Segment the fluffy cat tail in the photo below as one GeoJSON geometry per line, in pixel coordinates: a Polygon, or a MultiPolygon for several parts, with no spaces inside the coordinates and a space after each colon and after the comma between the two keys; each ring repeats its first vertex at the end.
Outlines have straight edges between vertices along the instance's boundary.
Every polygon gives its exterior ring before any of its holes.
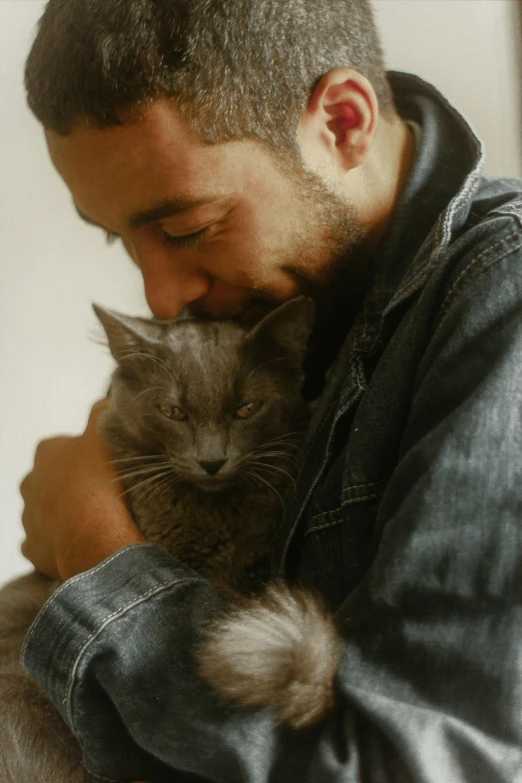
{"type": "Polygon", "coordinates": [[[282,721],[296,729],[315,724],[331,710],[334,700],[334,680],[340,661],[340,641],[331,616],[317,599],[303,590],[291,589],[280,581],[270,584],[262,596],[250,599],[211,627],[199,657],[201,676],[223,696],[240,706],[248,707],[271,706],[282,721]]]}

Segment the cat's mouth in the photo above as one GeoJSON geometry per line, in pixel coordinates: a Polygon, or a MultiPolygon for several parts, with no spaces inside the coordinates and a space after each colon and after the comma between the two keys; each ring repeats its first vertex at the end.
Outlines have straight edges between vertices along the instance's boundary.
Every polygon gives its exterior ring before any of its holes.
{"type": "Polygon", "coordinates": [[[192,482],[195,487],[206,492],[217,492],[229,488],[234,482],[235,476],[231,475],[221,476],[196,477],[192,482]]]}

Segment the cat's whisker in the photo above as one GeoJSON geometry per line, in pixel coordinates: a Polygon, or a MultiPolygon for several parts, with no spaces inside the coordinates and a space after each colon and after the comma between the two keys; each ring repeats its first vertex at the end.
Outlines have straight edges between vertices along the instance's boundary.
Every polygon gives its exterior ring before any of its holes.
{"type": "Polygon", "coordinates": [[[302,437],[302,431],[293,431],[285,433],[270,440],[266,441],[264,445],[268,445],[274,443],[291,438],[297,439],[298,437],[302,437]]]}
{"type": "Polygon", "coordinates": [[[253,471],[246,471],[242,474],[245,478],[250,479],[255,483],[259,483],[257,474],[253,471]]]}
{"type": "Polygon", "coordinates": [[[286,483],[292,487],[284,485],[282,488],[283,494],[289,494],[292,498],[297,490],[296,483],[290,474],[286,471],[275,466],[258,462],[253,462],[251,463],[257,471],[267,472],[270,476],[270,473],[277,484],[277,479],[281,480],[281,474],[284,474],[286,483]]]}
{"type": "Polygon", "coordinates": [[[118,358],[123,361],[127,359],[131,359],[137,356],[143,359],[147,359],[161,367],[169,373],[169,376],[173,372],[165,360],[154,354],[143,351],[134,351],[130,352],[121,351],[118,358]]]}
{"type": "Polygon", "coordinates": [[[158,481],[162,480],[164,476],[170,475],[171,471],[170,467],[165,467],[157,471],[154,475],[150,476],[150,478],[155,480],[158,481]]]}
{"type": "Polygon", "coordinates": [[[136,478],[141,476],[147,476],[147,480],[153,480],[158,477],[160,471],[164,470],[166,466],[156,468],[152,475],[146,475],[152,471],[138,471],[119,476],[106,482],[96,488],[98,489],[111,483],[118,481],[123,482],[132,478],[136,478]]]}
{"type": "Polygon", "coordinates": [[[153,485],[152,490],[146,498],[146,502],[150,503],[161,495],[161,493],[171,486],[176,484],[178,480],[176,476],[173,472],[168,472],[167,476],[162,478],[157,484],[153,485]]]}
{"type": "MultiPolygon", "coordinates": [[[[97,485],[90,491],[89,496],[93,495],[99,490],[104,488],[109,485],[113,483],[118,482],[122,483],[122,477],[119,475],[115,477],[108,480],[97,485]]],[[[126,494],[129,490],[128,488],[125,492],[121,493],[118,497],[122,497],[122,494],[126,494]]],[[[154,475],[146,479],[150,480],[154,479],[154,475]]],[[[126,476],[123,478],[130,478],[130,476],[126,476]]]]}
{"type": "Polygon", "coordinates": [[[151,482],[151,486],[145,488],[142,493],[140,490],[141,503],[150,503],[153,497],[155,497],[158,487],[162,487],[162,485],[169,483],[173,475],[171,470],[160,473],[155,478],[157,483],[151,482]]]}
{"type": "Polygon", "coordinates": [[[277,442],[272,442],[264,444],[258,446],[256,450],[262,451],[269,449],[281,449],[302,452],[302,448],[296,444],[290,442],[281,441],[277,442]]]}
{"type": "Polygon", "coordinates": [[[131,404],[135,402],[138,398],[145,394],[150,393],[150,392],[163,389],[164,387],[157,386],[155,387],[151,387],[139,393],[131,400],[131,404]]]}
{"type": "Polygon", "coordinates": [[[263,477],[258,474],[257,471],[248,471],[249,475],[263,485],[267,486],[278,498],[281,504],[283,512],[285,508],[285,504],[281,495],[275,487],[267,480],[263,477]]]}
{"type": "Polygon", "coordinates": [[[154,470],[150,469],[146,470],[136,471],[135,473],[123,474],[121,478],[127,479],[132,478],[135,476],[144,476],[148,474],[155,475],[162,475],[166,471],[170,471],[173,467],[168,463],[166,463],[158,466],[154,466],[154,470]]]}
{"type": "MultiPolygon", "coordinates": [[[[148,470],[138,467],[135,472],[121,472],[116,476],[95,486],[90,492],[89,496],[94,495],[99,490],[104,488],[113,483],[118,482],[122,483],[122,480],[131,478],[136,475],[137,476],[142,475],[146,472],[151,472],[151,470],[159,470],[163,465],[149,466],[148,470]]],[[[128,471],[134,471],[135,466],[128,471]]],[[[154,474],[153,476],[150,478],[154,478],[154,474]]]]}
{"type": "Polygon", "coordinates": [[[115,354],[116,361],[123,361],[131,358],[138,357],[149,359],[164,369],[172,380],[174,380],[174,375],[170,366],[161,358],[153,354],[142,351],[133,351],[129,352],[121,351],[115,354]]]}
{"type": "Polygon", "coordinates": [[[297,469],[302,460],[301,455],[293,454],[282,448],[269,450],[265,448],[258,448],[248,453],[243,460],[247,461],[253,459],[264,459],[273,457],[277,460],[289,463],[297,469]]]}
{"type": "Polygon", "coordinates": [[[278,441],[287,439],[292,438],[297,438],[302,436],[302,432],[298,430],[290,431],[282,434],[266,441],[266,443],[278,442],[278,441]]]}
{"type": "Polygon", "coordinates": [[[139,468],[134,467],[130,468],[119,473],[118,478],[123,479],[128,479],[149,473],[153,473],[165,468],[171,468],[170,462],[165,462],[163,463],[148,466],[138,467],[139,468]]]}
{"type": "Polygon", "coordinates": [[[158,481],[154,486],[152,493],[147,497],[147,501],[149,502],[151,498],[155,495],[156,491],[172,484],[177,483],[177,478],[173,471],[167,471],[167,472],[158,477],[158,481]]]}
{"type": "Polygon", "coordinates": [[[285,451],[281,450],[273,451],[257,450],[252,452],[252,456],[267,457],[277,457],[282,459],[286,461],[292,462],[297,465],[301,459],[295,454],[290,454],[285,451]]]}
{"type": "Polygon", "coordinates": [[[112,464],[114,465],[118,463],[126,462],[147,460],[158,459],[165,459],[165,454],[151,455],[143,455],[109,460],[107,464],[112,464]]]}
{"type": "Polygon", "coordinates": [[[292,484],[295,490],[297,489],[296,482],[288,471],[271,464],[258,461],[251,461],[250,464],[269,471],[275,471],[284,475],[285,475],[292,484]]]}
{"type": "Polygon", "coordinates": [[[269,441],[258,446],[256,450],[261,450],[275,448],[281,448],[290,449],[302,453],[303,451],[302,447],[296,443],[291,441],[296,439],[274,439],[269,441]]]}
{"type": "Polygon", "coordinates": [[[169,479],[163,482],[156,487],[156,492],[153,496],[154,498],[161,497],[162,493],[168,490],[172,490],[175,485],[179,483],[178,476],[172,475],[169,479]]]}
{"type": "Polygon", "coordinates": [[[271,439],[258,446],[250,452],[244,456],[242,461],[246,462],[253,457],[266,457],[271,456],[283,458],[285,460],[294,461],[297,465],[301,458],[298,454],[292,454],[288,452],[291,450],[298,452],[303,453],[303,449],[296,443],[292,442],[298,438],[293,436],[302,436],[302,432],[298,431],[292,431],[271,439]]]}
{"type": "Polygon", "coordinates": [[[281,458],[292,462],[298,464],[302,460],[302,456],[303,455],[291,452],[285,449],[272,449],[270,450],[267,449],[263,450],[255,450],[254,453],[255,456],[266,457],[272,457],[281,458]]]}
{"type": "Polygon", "coordinates": [[[141,486],[150,482],[155,481],[158,477],[154,475],[145,479],[130,487],[123,492],[119,496],[120,498],[129,493],[129,492],[133,492],[137,490],[141,486]]]}
{"type": "Polygon", "coordinates": [[[283,498],[278,490],[274,487],[272,483],[267,480],[256,472],[255,477],[261,484],[269,488],[277,497],[280,503],[283,513],[285,509],[285,504],[283,498]]]}

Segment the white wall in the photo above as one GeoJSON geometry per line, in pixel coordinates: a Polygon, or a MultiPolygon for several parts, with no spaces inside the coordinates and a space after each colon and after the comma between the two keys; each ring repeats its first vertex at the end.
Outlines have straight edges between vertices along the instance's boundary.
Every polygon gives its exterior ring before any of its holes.
{"type": "Polygon", "coordinates": [[[142,298],[140,276],[117,246],[108,248],[101,233],[83,224],[74,214],[68,194],[47,159],[41,128],[26,108],[22,85],[23,61],[29,47],[33,29],[45,3],[40,0],[0,0],[0,409],[0,581],[29,567],[18,551],[23,536],[20,522],[22,506],[17,485],[31,466],[36,441],[51,434],[80,432],[91,402],[103,395],[112,364],[101,347],[87,338],[96,323],[89,303],[93,301],[132,313],[148,314],[142,298]]]}
{"type": "Polygon", "coordinates": [[[522,58],[521,43],[522,27],[519,14],[519,0],[374,0],[389,67],[416,73],[434,84],[460,109],[486,143],[486,172],[492,176],[522,176],[522,58]]]}
{"type": "MultiPolygon", "coordinates": [[[[47,161],[41,130],[24,105],[22,70],[34,27],[44,5],[43,0],[0,0],[0,485],[0,582],[29,567],[18,552],[22,538],[19,482],[31,465],[36,441],[51,434],[80,432],[91,403],[103,393],[112,363],[100,347],[87,339],[95,323],[89,304],[94,301],[132,313],[148,313],[142,296],[139,276],[118,247],[107,248],[100,233],[82,224],[73,212],[68,194],[47,161]]],[[[489,146],[488,172],[493,175],[522,174],[520,150],[520,76],[515,51],[515,0],[376,0],[390,67],[414,71],[428,78],[448,94],[470,118],[489,146]]]]}

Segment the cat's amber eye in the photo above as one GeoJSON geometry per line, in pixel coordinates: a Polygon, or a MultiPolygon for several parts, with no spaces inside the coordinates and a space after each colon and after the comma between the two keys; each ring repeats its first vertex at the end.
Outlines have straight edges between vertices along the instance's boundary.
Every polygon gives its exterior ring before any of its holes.
{"type": "Polygon", "coordinates": [[[236,412],[235,416],[241,419],[246,419],[250,417],[258,411],[261,406],[260,400],[255,402],[251,402],[240,407],[236,412]]]}
{"type": "Polygon", "coordinates": [[[170,419],[174,421],[182,421],[187,419],[187,415],[179,408],[174,406],[164,405],[159,405],[158,408],[163,415],[170,419]]]}

